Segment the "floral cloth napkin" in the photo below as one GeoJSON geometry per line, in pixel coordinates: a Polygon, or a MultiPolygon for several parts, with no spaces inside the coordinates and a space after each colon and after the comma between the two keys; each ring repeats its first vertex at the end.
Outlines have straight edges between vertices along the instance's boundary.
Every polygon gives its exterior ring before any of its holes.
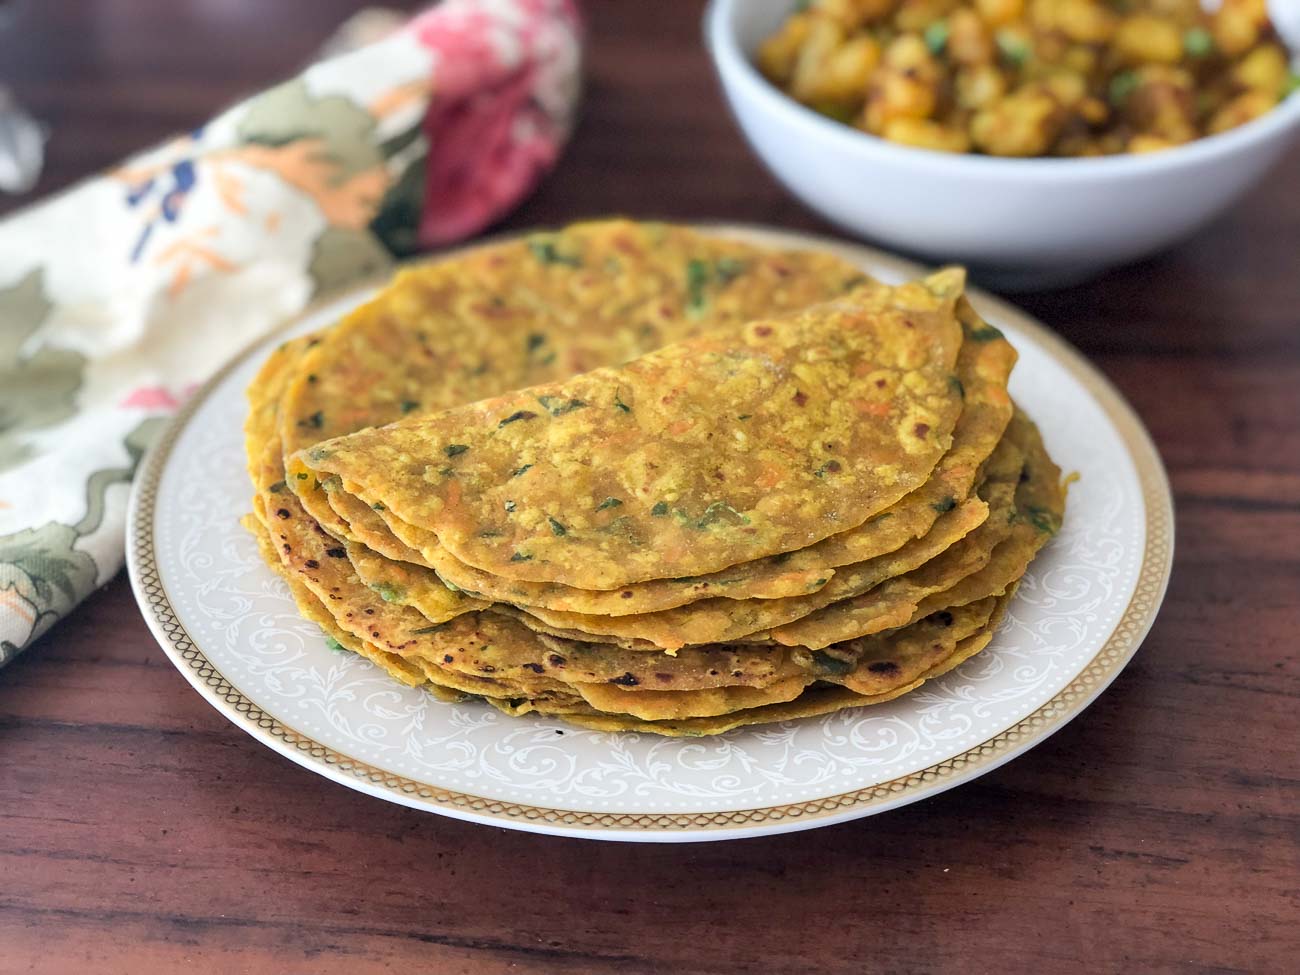
{"type": "Polygon", "coordinates": [[[307,305],[316,294],[381,270],[395,255],[474,234],[514,206],[555,162],[572,124],[579,83],[580,29],[572,0],[445,0],[374,44],[331,58],[116,169],[0,222],[0,665],[13,658],[122,567],[126,497],[136,463],[167,414],[232,354],[307,305]]]}

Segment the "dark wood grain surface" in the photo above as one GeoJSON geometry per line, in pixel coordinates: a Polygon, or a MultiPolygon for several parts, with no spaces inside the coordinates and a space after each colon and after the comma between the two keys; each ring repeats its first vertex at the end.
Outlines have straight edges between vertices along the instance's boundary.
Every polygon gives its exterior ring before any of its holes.
{"type": "MultiPolygon", "coordinates": [[[[716,845],[630,846],[548,838],[455,822],[371,799],[322,779],[260,746],[206,705],[167,661],[148,633],[121,576],[0,676],[0,972],[835,972],[1294,971],[1300,945],[1300,314],[1300,150],[1228,216],[1171,253],[1073,289],[1020,297],[1020,303],[1082,348],[1129,396],[1161,447],[1177,494],[1179,551],[1165,610],[1135,661],[1093,707],[1045,744],[975,783],[899,811],[819,831],[716,845]]],[[[302,64],[354,4],[336,0],[28,0],[0,39],[0,75],[54,131],[41,193],[53,190],[194,122],[302,64]]],[[[603,213],[740,220],[827,231],[764,172],[731,126],[701,50],[695,2],[593,1],[589,83],[582,125],[559,171],[508,223],[517,228],[603,213]]]]}

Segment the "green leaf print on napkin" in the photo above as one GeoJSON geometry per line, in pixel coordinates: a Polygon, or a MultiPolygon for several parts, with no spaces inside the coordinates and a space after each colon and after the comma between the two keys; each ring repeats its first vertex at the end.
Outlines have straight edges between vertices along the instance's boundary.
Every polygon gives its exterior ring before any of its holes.
{"type": "Polygon", "coordinates": [[[301,140],[316,139],[321,141],[322,154],[336,169],[335,178],[341,180],[358,174],[383,162],[383,157],[373,143],[374,118],[352,100],[340,95],[317,97],[312,95],[303,81],[297,79],[277,86],[251,100],[238,126],[238,134],[242,141],[276,147],[301,140]]]}
{"type": "Polygon", "coordinates": [[[85,516],[74,526],[54,522],[0,537],[0,614],[10,614],[9,629],[20,633],[17,645],[0,631],[0,666],[9,661],[92,591],[99,576],[99,566],[89,553],[73,548],[79,538],[98,530],[104,519],[108,487],[130,481],[144,453],[168,421],[165,417],[149,417],[140,422],[123,440],[129,459],[128,466],[98,470],[87,479],[85,516]]]}
{"type": "Polygon", "coordinates": [[[375,276],[392,265],[391,257],[370,233],[338,227],[327,227],[314,241],[308,272],[313,281],[315,295],[324,294],[355,281],[375,276]]]}
{"type": "Polygon", "coordinates": [[[35,453],[23,436],[29,432],[54,425],[74,415],[76,411],[75,395],[80,386],[86,359],[78,352],[44,346],[24,357],[23,346],[45,320],[51,308],[43,288],[42,271],[37,268],[9,287],[0,290],[0,472],[16,467],[35,453]]]}
{"type": "MultiPolygon", "coordinates": [[[[72,548],[79,536],[73,527],[51,522],[43,526],[0,538],[0,605],[30,621],[31,633],[22,645],[29,643],[78,604],[94,586],[97,574],[96,563],[87,553],[72,548]]],[[[0,637],[0,663],[7,662],[23,648],[0,637]]]]}
{"type": "Polygon", "coordinates": [[[378,273],[392,264],[391,252],[405,253],[414,249],[422,192],[423,154],[419,126],[414,126],[380,145],[375,144],[376,118],[352,100],[341,96],[314,96],[300,79],[276,87],[252,100],[237,129],[245,145],[262,148],[263,155],[246,149],[243,156],[249,161],[275,170],[288,182],[314,198],[328,222],[313,246],[309,269],[317,294],[378,273]],[[406,169],[397,176],[399,162],[406,169]]]}
{"type": "MultiPolygon", "coordinates": [[[[129,466],[120,468],[107,468],[93,472],[87,483],[87,495],[86,514],[73,528],[81,536],[95,531],[103,521],[107,490],[113,484],[130,482],[144,453],[168,422],[167,417],[147,417],[122,440],[129,457],[129,466]]],[[[0,536],[0,547],[6,540],[0,536]]]]}

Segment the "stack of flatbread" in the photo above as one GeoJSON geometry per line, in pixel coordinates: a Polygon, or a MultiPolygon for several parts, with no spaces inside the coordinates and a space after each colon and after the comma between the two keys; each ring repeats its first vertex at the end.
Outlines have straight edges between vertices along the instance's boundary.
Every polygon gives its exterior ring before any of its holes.
{"type": "Polygon", "coordinates": [[[337,647],[363,655],[402,681],[452,701],[478,697],[508,713],[550,713],[589,727],[694,736],[889,700],[950,669],[988,644],[1017,583],[1064,515],[1060,472],[1006,391],[1016,352],[963,297],[964,274],[953,268],[892,288],[827,253],[774,251],[673,226],[607,220],[493,245],[401,273],[385,291],[331,328],[277,348],[251,386],[246,446],[256,492],[249,526],[302,609],[337,647]]]}

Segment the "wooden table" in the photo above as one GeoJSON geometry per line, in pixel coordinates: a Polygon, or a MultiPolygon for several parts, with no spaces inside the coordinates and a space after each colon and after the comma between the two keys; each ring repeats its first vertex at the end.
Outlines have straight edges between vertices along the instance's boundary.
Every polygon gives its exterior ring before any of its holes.
{"type": "MultiPolygon", "coordinates": [[[[541,837],[460,823],[384,803],[330,783],[259,746],[201,701],[153,643],[121,575],[0,677],[0,972],[586,972],[1293,971],[1300,945],[1300,772],[1300,657],[1300,150],[1296,152],[1231,214],[1174,252],[1074,289],[1024,297],[1019,302],[1085,350],[1134,402],[1164,454],[1178,498],[1178,557],[1166,607],[1137,659],[1092,708],[1044,745],[973,784],[893,813],[813,832],[717,845],[633,846],[541,837]]],[[[0,74],[53,129],[46,192],[189,124],[302,64],[353,4],[344,0],[63,0],[19,6],[17,26],[0,36],[0,74]]],[[[593,1],[589,85],[582,126],[558,173],[508,223],[517,228],[603,213],[742,220],[827,231],[762,170],[731,125],[700,47],[697,4],[593,1]]]]}

